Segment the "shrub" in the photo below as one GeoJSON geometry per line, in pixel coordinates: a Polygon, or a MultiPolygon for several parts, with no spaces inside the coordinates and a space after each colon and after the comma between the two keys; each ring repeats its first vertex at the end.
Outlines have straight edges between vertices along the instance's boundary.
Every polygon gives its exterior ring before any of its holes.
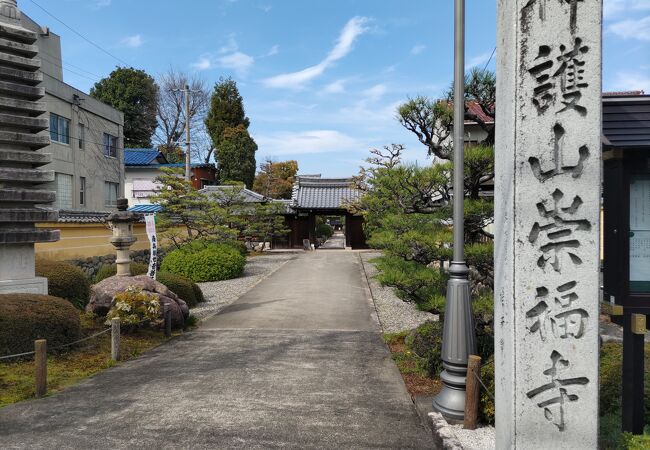
{"type": "Polygon", "coordinates": [[[427,321],[411,332],[405,341],[407,347],[420,358],[419,365],[422,370],[426,371],[429,377],[438,378],[442,369],[441,354],[442,335],[443,325],[440,321],[427,321]]]}
{"type": "Polygon", "coordinates": [[[328,239],[333,235],[334,231],[333,227],[326,223],[321,223],[316,226],[316,235],[323,238],[328,239]]]}
{"type": "Polygon", "coordinates": [[[175,250],[166,255],[161,266],[162,270],[187,277],[195,282],[217,281],[235,278],[242,274],[246,260],[239,252],[229,245],[219,244],[209,244],[203,248],[191,245],[175,250]]]}
{"type": "Polygon", "coordinates": [[[32,351],[34,347],[34,340],[41,339],[47,339],[49,349],[80,339],[81,333],[79,312],[69,301],[57,297],[34,294],[0,294],[0,355],[14,354],[32,351]]]}
{"type": "MultiPolygon", "coordinates": [[[[103,280],[112,276],[115,276],[117,272],[117,268],[116,264],[112,264],[108,265],[104,265],[100,267],[95,276],[94,282],[98,283],[103,280]]],[[[131,262],[130,267],[131,275],[142,275],[148,273],[148,265],[143,263],[137,263],[131,262]]]]}
{"type": "Polygon", "coordinates": [[[225,242],[225,244],[230,246],[237,250],[243,257],[247,256],[248,252],[245,242],[240,241],[236,240],[230,240],[225,242]]]}
{"type": "Polygon", "coordinates": [[[157,273],[156,280],[163,284],[182,299],[190,308],[195,306],[198,302],[193,287],[194,283],[190,280],[182,276],[167,272],[161,272],[157,273]]]}
{"type": "MultiPolygon", "coordinates": [[[[483,424],[495,425],[495,406],[494,402],[483,386],[480,386],[480,393],[479,418],[483,424]]],[[[483,359],[480,371],[480,375],[481,379],[492,395],[494,395],[495,391],[494,366],[493,359],[486,362],[483,359]]]]}
{"type": "Polygon", "coordinates": [[[65,262],[40,259],[36,261],[36,275],[47,278],[48,280],[48,291],[49,295],[66,299],[78,309],[84,309],[89,299],[90,283],[83,271],[79,268],[65,262]]]}
{"type": "Polygon", "coordinates": [[[197,303],[202,303],[206,300],[202,291],[200,287],[197,283],[192,283],[192,287],[194,292],[197,303]]]}
{"type": "Polygon", "coordinates": [[[106,316],[106,324],[110,326],[112,318],[119,317],[121,326],[127,331],[132,331],[138,328],[155,324],[160,321],[160,303],[157,296],[145,292],[140,288],[133,286],[129,286],[126,291],[116,294],[114,304],[106,316]]]}

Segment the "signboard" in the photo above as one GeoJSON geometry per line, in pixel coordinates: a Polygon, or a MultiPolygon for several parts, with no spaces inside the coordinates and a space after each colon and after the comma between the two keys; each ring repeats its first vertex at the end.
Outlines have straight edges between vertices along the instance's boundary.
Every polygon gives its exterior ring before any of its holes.
{"type": "Polygon", "coordinates": [[[650,292],[650,176],[632,176],[630,182],[630,224],[629,265],[629,270],[630,292],[650,292]]]}
{"type": "Polygon", "coordinates": [[[150,259],[148,271],[147,275],[153,279],[156,280],[157,260],[157,241],[155,221],[155,213],[150,215],[145,215],[146,234],[150,242],[150,259]]]}

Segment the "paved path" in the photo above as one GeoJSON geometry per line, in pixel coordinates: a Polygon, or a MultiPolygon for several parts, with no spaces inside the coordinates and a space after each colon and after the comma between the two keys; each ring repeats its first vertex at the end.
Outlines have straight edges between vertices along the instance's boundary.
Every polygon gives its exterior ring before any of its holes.
{"type": "Polygon", "coordinates": [[[137,359],[108,370],[57,395],[0,409],[0,448],[86,449],[131,448],[135,449],[314,448],[432,448],[430,435],[420,423],[399,374],[383,344],[366,286],[362,281],[357,252],[308,252],[291,261],[194,332],[185,335],[137,359]]]}
{"type": "Polygon", "coordinates": [[[345,241],[345,234],[341,231],[336,231],[328,240],[324,242],[320,249],[345,249],[346,242],[345,241]]]}

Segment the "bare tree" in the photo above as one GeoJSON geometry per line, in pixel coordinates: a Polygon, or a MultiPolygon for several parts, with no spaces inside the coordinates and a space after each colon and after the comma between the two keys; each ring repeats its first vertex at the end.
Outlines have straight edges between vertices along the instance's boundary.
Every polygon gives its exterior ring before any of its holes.
{"type": "Polygon", "coordinates": [[[158,126],[155,136],[155,140],[163,152],[175,150],[179,147],[179,143],[184,141],[183,137],[185,132],[186,122],[185,99],[183,89],[189,85],[190,93],[189,123],[193,141],[201,146],[203,141],[200,135],[205,133],[203,124],[209,103],[209,95],[205,80],[199,77],[171,69],[160,76],[158,82],[160,87],[157,116],[158,126]]]}

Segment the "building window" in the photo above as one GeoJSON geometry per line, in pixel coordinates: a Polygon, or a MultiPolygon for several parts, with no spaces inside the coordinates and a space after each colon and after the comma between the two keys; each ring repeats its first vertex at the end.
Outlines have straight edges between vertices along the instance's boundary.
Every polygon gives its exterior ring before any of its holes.
{"type": "Polygon", "coordinates": [[[118,138],[109,134],[105,133],[104,132],[103,137],[104,155],[106,156],[113,157],[117,158],[117,144],[118,138]]]}
{"type": "Polygon", "coordinates": [[[71,175],[56,173],[56,179],[55,177],[56,187],[56,200],[55,204],[57,209],[72,209],[73,203],[73,176],[71,175]]]}
{"type": "Polygon", "coordinates": [[[79,149],[83,150],[84,149],[85,139],[85,128],[84,124],[80,123],[78,125],[78,143],[79,149]]]}
{"type": "Polygon", "coordinates": [[[86,202],[85,203],[86,195],[85,197],[86,191],[86,178],[84,177],[80,177],[79,180],[79,202],[80,206],[84,206],[86,202]]]}
{"type": "Polygon", "coordinates": [[[50,115],[50,137],[52,141],[65,144],[69,144],[70,137],[69,134],[70,120],[56,114],[52,113],[50,115]]]}
{"type": "Polygon", "coordinates": [[[110,182],[106,181],[105,184],[105,206],[112,207],[117,206],[117,201],[119,189],[119,183],[110,182]]]}

